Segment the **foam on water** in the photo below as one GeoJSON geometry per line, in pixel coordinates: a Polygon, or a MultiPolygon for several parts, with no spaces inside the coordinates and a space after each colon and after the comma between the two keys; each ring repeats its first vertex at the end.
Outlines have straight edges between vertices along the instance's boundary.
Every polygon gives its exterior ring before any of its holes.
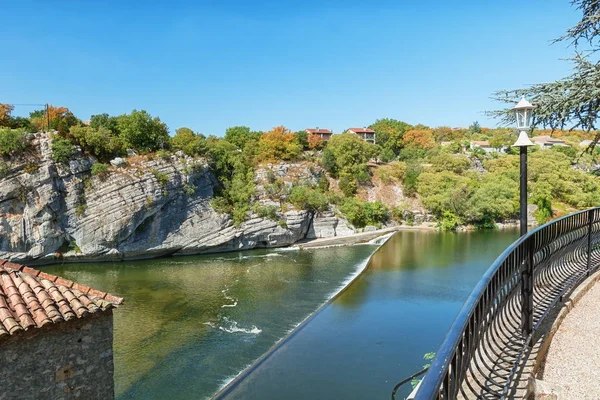
{"type": "Polygon", "coordinates": [[[223,324],[218,326],[218,329],[228,333],[244,333],[256,335],[260,334],[263,331],[254,325],[249,328],[242,328],[238,327],[238,323],[234,320],[230,320],[226,317],[223,317],[222,320],[223,324]]]}

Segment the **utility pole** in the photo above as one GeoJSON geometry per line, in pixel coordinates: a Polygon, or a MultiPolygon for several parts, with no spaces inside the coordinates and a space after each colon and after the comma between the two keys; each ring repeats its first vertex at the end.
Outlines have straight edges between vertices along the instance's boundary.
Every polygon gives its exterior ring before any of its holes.
{"type": "Polygon", "coordinates": [[[49,106],[47,102],[45,105],[47,120],[47,131],[50,132],[50,121],[49,110],[49,106]]]}

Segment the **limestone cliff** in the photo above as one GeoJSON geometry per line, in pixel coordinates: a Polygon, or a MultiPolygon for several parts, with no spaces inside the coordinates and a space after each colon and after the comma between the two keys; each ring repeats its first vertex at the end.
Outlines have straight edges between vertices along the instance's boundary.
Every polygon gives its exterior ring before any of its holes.
{"type": "Polygon", "coordinates": [[[314,216],[305,211],[278,211],[279,222],[250,215],[247,221],[236,229],[228,215],[216,213],[210,203],[218,183],[204,160],[193,159],[180,153],[165,160],[136,156],[116,161],[105,176],[94,176],[90,173],[94,160],[80,153],[67,167],[51,160],[51,140],[47,135],[37,133],[32,138],[33,150],[23,158],[10,160],[10,169],[4,177],[0,177],[0,257],[22,263],[39,264],[59,261],[96,260],[120,260],[156,257],[166,255],[194,254],[290,245],[304,238],[327,237],[352,234],[355,230],[332,212],[314,216]]]}

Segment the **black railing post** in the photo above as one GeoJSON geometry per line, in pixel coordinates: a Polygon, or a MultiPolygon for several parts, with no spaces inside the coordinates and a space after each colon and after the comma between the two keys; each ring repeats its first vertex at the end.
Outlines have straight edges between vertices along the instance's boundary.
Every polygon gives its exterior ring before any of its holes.
{"type": "Polygon", "coordinates": [[[590,210],[587,214],[588,220],[587,254],[587,276],[590,276],[591,272],[591,255],[592,241],[591,243],[592,237],[592,231],[594,215],[594,210],[590,210]]]}
{"type": "MultiPolygon", "coordinates": [[[[533,331],[533,287],[534,280],[533,267],[534,245],[534,235],[533,237],[528,238],[524,244],[525,255],[521,275],[521,301],[522,335],[525,340],[530,337],[533,331]]],[[[528,342],[527,345],[531,346],[532,342],[528,342]]]]}

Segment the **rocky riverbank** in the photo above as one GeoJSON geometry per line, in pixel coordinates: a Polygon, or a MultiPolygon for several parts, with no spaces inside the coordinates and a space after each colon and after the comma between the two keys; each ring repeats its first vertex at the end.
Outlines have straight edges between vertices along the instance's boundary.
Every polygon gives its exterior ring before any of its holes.
{"type": "MultiPolygon", "coordinates": [[[[93,175],[91,171],[94,160],[80,153],[68,166],[53,162],[51,155],[51,137],[39,133],[32,136],[33,150],[20,160],[11,160],[9,172],[0,180],[0,257],[15,262],[33,264],[46,264],[58,262],[125,260],[263,248],[282,247],[310,239],[348,236],[363,231],[356,229],[333,211],[315,214],[302,210],[279,210],[276,219],[263,218],[255,214],[249,215],[245,222],[236,227],[228,215],[217,213],[210,204],[218,183],[205,161],[188,157],[179,152],[164,159],[132,155],[126,159],[113,160],[111,168],[106,173],[93,175]]],[[[279,174],[293,174],[293,169],[280,167],[272,168],[279,174]]],[[[376,229],[368,226],[366,231],[376,229]]]]}

